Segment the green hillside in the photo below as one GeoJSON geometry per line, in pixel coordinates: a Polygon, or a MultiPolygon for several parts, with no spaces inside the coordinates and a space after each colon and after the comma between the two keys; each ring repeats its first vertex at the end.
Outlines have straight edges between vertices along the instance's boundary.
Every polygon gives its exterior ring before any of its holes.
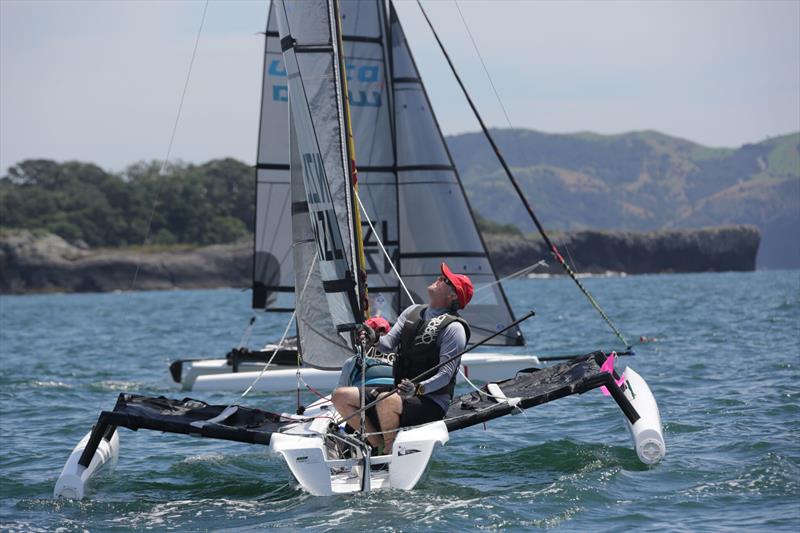
{"type": "MultiPolygon", "coordinates": [[[[733,149],[711,148],[649,130],[609,136],[590,133],[555,135],[526,130],[494,130],[495,137],[545,227],[553,231],[582,229],[647,231],[735,224],[755,224],[762,232],[759,267],[800,267],[800,240],[795,236],[800,223],[800,132],[733,149]]],[[[148,221],[153,214],[148,244],[209,244],[230,242],[251,233],[254,214],[253,168],[230,158],[197,165],[175,163],[160,176],[156,163],[138,163],[118,174],[110,173],[91,163],[30,160],[14,165],[0,180],[0,228],[45,229],[74,242],[83,241],[90,246],[122,246],[143,244],[148,221]]],[[[536,231],[481,133],[470,133],[447,139],[484,232],[536,231]]]]}
{"type": "MultiPolygon", "coordinates": [[[[800,227],[800,132],[732,149],[711,148],[651,131],[646,131],[607,136],[590,133],[555,135],[526,130],[494,130],[493,135],[545,226],[555,230],[586,229],[615,229],[648,230],[742,223],[756,224],[764,236],[758,264],[769,267],[800,267],[800,243],[791,228],[800,227]]],[[[514,223],[527,233],[534,230],[482,134],[472,133],[450,137],[448,142],[463,178],[473,206],[483,217],[499,223],[514,223]]]]}

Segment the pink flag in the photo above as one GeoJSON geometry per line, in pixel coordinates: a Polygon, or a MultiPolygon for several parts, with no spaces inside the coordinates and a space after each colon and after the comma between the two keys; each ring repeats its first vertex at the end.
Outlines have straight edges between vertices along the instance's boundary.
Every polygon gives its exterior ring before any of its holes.
{"type": "MultiPolygon", "coordinates": [[[[609,373],[613,375],[614,369],[614,361],[617,356],[616,352],[612,352],[600,368],[601,372],[605,372],[609,373]]],[[[600,389],[605,396],[609,396],[611,394],[605,386],[600,387],[600,389]]],[[[621,376],[616,382],[617,385],[620,386],[624,383],[624,378],[621,376]]]]}

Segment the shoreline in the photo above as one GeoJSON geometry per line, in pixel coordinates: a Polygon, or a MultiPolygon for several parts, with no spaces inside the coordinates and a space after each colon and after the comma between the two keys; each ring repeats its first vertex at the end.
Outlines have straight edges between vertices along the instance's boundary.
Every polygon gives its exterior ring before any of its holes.
{"type": "MultiPolygon", "coordinates": [[[[71,245],[56,235],[22,230],[0,236],[0,294],[30,294],[135,292],[151,290],[249,288],[252,282],[253,250],[251,241],[201,247],[185,246],[153,250],[90,249],[71,245]],[[132,291],[130,287],[135,275],[136,283],[132,291]]],[[[643,274],[740,271],[755,271],[760,234],[754,226],[726,226],[693,230],[658,231],[645,233],[624,231],[584,231],[559,233],[556,242],[560,249],[569,251],[568,260],[575,259],[575,266],[581,277],[625,276],[643,274]]],[[[511,235],[485,234],[484,239],[499,278],[506,276],[544,259],[547,267],[532,271],[533,278],[564,276],[563,268],[555,262],[541,240],[511,235]]]]}

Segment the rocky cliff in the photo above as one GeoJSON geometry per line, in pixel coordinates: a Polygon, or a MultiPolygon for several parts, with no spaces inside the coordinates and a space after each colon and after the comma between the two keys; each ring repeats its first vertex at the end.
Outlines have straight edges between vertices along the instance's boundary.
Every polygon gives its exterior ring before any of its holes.
{"type": "MultiPolygon", "coordinates": [[[[753,226],[729,226],[694,230],[679,230],[644,232],[620,231],[580,231],[553,235],[552,239],[567,262],[572,263],[578,272],[597,273],[609,271],[624,272],[633,274],[650,273],[744,271],[754,270],[760,239],[759,230],[753,226]]],[[[555,261],[542,240],[498,235],[490,236],[485,240],[499,274],[505,275],[524,268],[542,259],[547,262],[547,267],[535,271],[562,274],[564,270],[555,261]]]]}
{"type": "MultiPolygon", "coordinates": [[[[182,288],[246,287],[251,283],[252,243],[248,241],[233,244],[156,251],[134,250],[92,249],[73,246],[54,234],[21,231],[0,235],[0,293],[13,294],[36,292],[101,292],[117,290],[160,290],[182,288]]],[[[604,272],[609,270],[631,273],[690,272],[754,270],[760,237],[758,230],[750,225],[695,230],[663,231],[645,233],[583,231],[556,235],[554,239],[565,257],[573,261],[579,272],[604,272]]],[[[544,259],[548,262],[547,272],[562,273],[540,240],[500,235],[486,235],[487,245],[500,274],[505,275],[544,259]]]]}
{"type": "Polygon", "coordinates": [[[194,248],[157,251],[107,250],[82,249],[71,245],[54,234],[37,234],[27,231],[22,231],[0,237],[0,293],[57,292],[103,292],[117,290],[160,290],[179,288],[245,287],[250,285],[252,268],[252,242],[194,248]]]}

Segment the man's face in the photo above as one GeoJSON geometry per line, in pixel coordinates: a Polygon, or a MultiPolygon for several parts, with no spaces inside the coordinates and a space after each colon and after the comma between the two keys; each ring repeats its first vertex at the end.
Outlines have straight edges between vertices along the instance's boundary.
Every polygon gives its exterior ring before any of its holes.
{"type": "Polygon", "coordinates": [[[427,287],[430,306],[436,308],[450,308],[453,301],[457,299],[455,292],[446,277],[442,275],[437,278],[432,284],[427,287]]]}

